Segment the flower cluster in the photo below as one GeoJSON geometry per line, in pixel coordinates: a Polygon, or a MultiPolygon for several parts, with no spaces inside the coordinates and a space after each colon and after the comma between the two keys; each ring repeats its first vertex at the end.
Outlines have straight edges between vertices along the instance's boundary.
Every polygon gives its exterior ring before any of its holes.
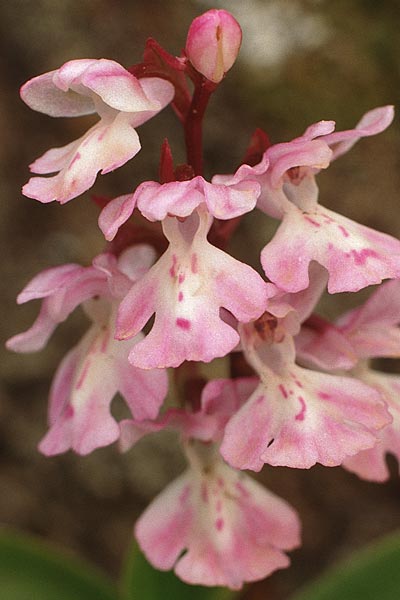
{"type": "Polygon", "coordinates": [[[176,167],[167,140],[161,147],[160,181],[144,181],[132,192],[103,202],[98,224],[107,241],[106,250],[87,267],[71,264],[53,267],[37,275],[18,296],[18,303],[41,298],[41,310],[31,329],[8,340],[9,349],[24,353],[42,349],[56,327],[81,304],[91,323],[87,332],[60,364],[50,391],[49,429],[38,446],[46,456],[72,449],[82,455],[117,441],[124,452],[145,435],[166,429],[179,432],[189,469],[154,500],[136,524],[135,535],[148,560],[159,569],[172,569],[187,583],[240,588],[244,582],[258,580],[289,564],[288,552],[300,544],[300,525],[296,511],[242,471],[260,471],[265,464],[306,470],[317,463],[327,466],[341,465],[367,479],[381,481],[388,477],[384,454],[389,451],[400,458],[400,377],[371,370],[369,360],[379,356],[400,357],[400,241],[324,208],[318,201],[317,175],[362,138],[383,132],[393,120],[393,106],[379,107],[365,114],[354,129],[336,132],[334,121],[318,121],[292,141],[270,145],[264,132],[256,130],[245,159],[232,175],[215,175],[209,182],[203,177],[201,127],[208,100],[235,61],[241,42],[240,25],[225,10],[211,10],[193,21],[182,56],[172,56],[152,39],[146,45],[143,61],[127,70],[112,60],[74,59],[56,70],[28,81],[21,89],[22,99],[32,108],[54,117],[98,113],[99,121],[80,138],[63,147],[51,149],[30,166],[35,176],[22,188],[25,195],[40,201],[66,203],[92,187],[99,172],[106,174],[132,159],[141,149],[136,128],[170,104],[184,129],[188,163],[176,167]],[[226,246],[243,216],[255,209],[281,222],[276,232],[262,250],[260,260],[265,277],[227,253],[226,246]],[[354,292],[386,280],[363,305],[330,323],[314,312],[322,293],[354,292]],[[248,377],[231,370],[231,378],[201,380],[198,364],[235,353],[241,353],[248,364],[248,377]],[[117,422],[110,412],[111,401],[119,391],[126,403],[132,418],[117,422]],[[163,410],[171,376],[180,377],[173,406],[163,410]],[[134,223],[137,215],[151,227],[146,234],[134,223]]]}

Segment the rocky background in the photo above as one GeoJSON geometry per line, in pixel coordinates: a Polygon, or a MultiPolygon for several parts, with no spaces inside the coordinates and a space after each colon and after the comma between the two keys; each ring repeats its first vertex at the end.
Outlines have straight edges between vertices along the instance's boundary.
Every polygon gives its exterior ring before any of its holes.
{"type": "MultiPolygon", "coordinates": [[[[397,0],[223,0],[215,2],[188,0],[15,0],[0,3],[0,192],[2,337],[6,338],[28,327],[39,309],[37,305],[17,307],[14,298],[27,281],[41,269],[65,262],[88,263],[104,246],[97,224],[97,210],[87,194],[62,207],[55,204],[44,206],[21,195],[20,186],[29,179],[28,164],[50,147],[66,144],[84,131],[91,119],[54,119],[29,110],[18,98],[18,88],[27,78],[58,67],[68,59],[85,57],[112,58],[126,66],[139,61],[146,37],[153,36],[171,52],[180,53],[191,19],[212,6],[232,10],[244,28],[244,42],[240,59],[212,101],[204,131],[208,174],[233,171],[244,152],[248,138],[256,126],[264,127],[274,142],[288,140],[302,132],[308,124],[324,118],[336,120],[340,129],[354,126],[365,110],[391,102],[399,106],[400,7],[397,0]]],[[[61,357],[79,338],[86,324],[82,315],[76,314],[56,332],[47,348],[39,354],[20,356],[1,350],[0,427],[0,523],[34,533],[83,555],[115,577],[129,544],[133,522],[153,496],[184,467],[173,436],[146,439],[122,458],[112,446],[83,459],[71,454],[49,459],[39,455],[35,447],[46,430],[46,399],[51,378],[61,357]]],[[[292,567],[248,588],[242,598],[282,600],[335,561],[351,556],[352,551],[400,526],[400,484],[394,459],[391,480],[385,485],[369,484],[340,469],[312,468],[309,472],[267,467],[258,477],[299,509],[304,526],[303,548],[293,553],[292,567]]],[[[322,202],[333,210],[399,237],[400,129],[397,121],[382,135],[363,141],[319,178],[322,202]]],[[[140,129],[143,150],[133,161],[114,173],[98,179],[96,191],[113,197],[133,189],[141,180],[156,178],[159,143],[168,135],[177,160],[184,160],[181,134],[169,109],[140,129]]],[[[259,250],[272,230],[266,219],[248,217],[242,225],[234,254],[245,257],[244,246],[259,250]]],[[[344,295],[324,302],[321,311],[332,315],[359,300],[344,295]]],[[[382,368],[396,369],[394,362],[382,368]]]]}

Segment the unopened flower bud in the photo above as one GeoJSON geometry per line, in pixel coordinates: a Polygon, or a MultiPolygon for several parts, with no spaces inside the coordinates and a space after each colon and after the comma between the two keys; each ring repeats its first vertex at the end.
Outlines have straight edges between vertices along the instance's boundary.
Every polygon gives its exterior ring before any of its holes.
{"type": "Polygon", "coordinates": [[[213,9],[194,19],[189,29],[186,45],[186,53],[195,69],[214,83],[219,83],[223,78],[225,74],[233,65],[237,57],[240,48],[242,35],[241,29],[235,18],[227,11],[213,9]]]}

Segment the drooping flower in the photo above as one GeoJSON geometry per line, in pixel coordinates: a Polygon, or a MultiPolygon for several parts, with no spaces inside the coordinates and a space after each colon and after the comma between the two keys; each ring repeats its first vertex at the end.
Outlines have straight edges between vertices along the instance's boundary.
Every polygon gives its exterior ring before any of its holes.
{"type": "Polygon", "coordinates": [[[242,473],[236,472],[223,463],[214,448],[207,445],[192,443],[186,447],[191,468],[169,485],[150,505],[136,523],[135,534],[141,548],[150,562],[158,569],[167,570],[174,568],[176,574],[187,583],[211,586],[224,586],[239,590],[244,582],[262,579],[277,569],[287,567],[290,561],[284,552],[296,548],[299,544],[300,525],[295,511],[285,502],[242,473]]]}
{"type": "Polygon", "coordinates": [[[50,177],[32,177],[23,189],[25,195],[45,203],[55,200],[64,203],[81,194],[92,186],[99,171],[104,174],[114,170],[125,163],[139,152],[141,146],[135,128],[154,116],[172,100],[174,92],[173,86],[161,78],[144,78],[139,80],[117,63],[110,60],[81,59],[69,61],[56,70],[31,79],[21,89],[21,97],[31,108],[54,117],[63,116],[70,117],[97,113],[101,120],[89,129],[81,138],[62,147],[49,150],[30,166],[32,172],[40,175],[58,173],[50,177]]]}
{"type": "Polygon", "coordinates": [[[135,284],[120,305],[117,321],[117,339],[128,339],[140,332],[155,312],[155,321],[149,334],[131,350],[130,357],[132,364],[142,368],[178,367],[184,360],[210,361],[214,358],[224,356],[239,343],[239,336],[233,327],[227,324],[220,312],[221,307],[230,311],[239,322],[247,322],[263,313],[269,296],[274,292],[253,269],[211,245],[206,238],[211,222],[209,215],[204,211],[193,214],[182,223],[172,216],[163,221],[163,230],[170,243],[169,248],[143,278],[135,284]]]}
{"type": "Polygon", "coordinates": [[[167,392],[167,375],[163,370],[144,371],[131,365],[128,360],[129,352],[141,337],[123,342],[114,339],[115,315],[120,300],[135,280],[143,274],[154,260],[154,251],[148,246],[135,246],[125,251],[117,261],[113,255],[104,254],[97,257],[90,268],[76,265],[67,265],[48,270],[38,275],[20,295],[19,301],[23,302],[35,298],[44,298],[39,316],[30,330],[9,340],[8,347],[16,351],[34,351],[43,347],[57,324],[65,319],[75,307],[81,304],[92,322],[91,327],[79,343],[68,353],[59,366],[51,388],[49,406],[49,421],[50,429],[40,444],[40,450],[47,455],[58,454],[71,448],[80,454],[86,454],[98,447],[104,446],[117,440],[119,436],[119,426],[110,412],[111,401],[117,392],[121,393],[135,418],[139,420],[155,418],[167,392]]]}
{"type": "Polygon", "coordinates": [[[375,290],[364,304],[344,314],[332,324],[315,317],[305,323],[298,337],[297,347],[300,356],[308,361],[311,365],[325,370],[350,369],[350,374],[378,390],[386,401],[388,410],[394,420],[377,432],[377,442],[372,448],[366,449],[344,460],[343,466],[363,478],[373,481],[384,481],[390,476],[385,459],[386,453],[390,452],[400,459],[400,376],[376,371],[369,366],[368,359],[384,356],[389,357],[400,357],[400,304],[399,300],[400,282],[395,280],[385,283],[375,290]]]}
{"type": "MultiPolygon", "coordinates": [[[[311,261],[316,261],[329,271],[328,289],[330,293],[358,290],[369,285],[380,283],[383,279],[400,277],[400,242],[392,237],[359,224],[319,205],[315,176],[320,169],[328,167],[332,160],[346,151],[361,137],[373,135],[386,129],[393,119],[393,107],[387,106],[368,111],[354,130],[333,133],[334,121],[322,121],[309,127],[303,135],[287,143],[277,144],[267,149],[263,157],[269,160],[269,169],[257,179],[263,188],[256,205],[263,211],[282,222],[275,235],[262,251],[261,260],[266,276],[282,289],[294,293],[306,288],[309,283],[308,271],[311,261]]],[[[227,176],[215,176],[212,182],[229,184],[231,178],[227,176]]]]}
{"type": "Polygon", "coordinates": [[[295,350],[293,338],[286,332],[281,322],[270,323],[270,318],[259,324],[241,325],[241,335],[242,345],[248,360],[260,377],[260,384],[240,409],[228,422],[221,448],[221,454],[229,464],[237,468],[259,471],[264,463],[297,468],[309,468],[317,462],[327,466],[339,466],[346,457],[373,446],[377,440],[377,431],[392,421],[379,392],[357,379],[321,373],[300,367],[295,364],[295,350]]]}

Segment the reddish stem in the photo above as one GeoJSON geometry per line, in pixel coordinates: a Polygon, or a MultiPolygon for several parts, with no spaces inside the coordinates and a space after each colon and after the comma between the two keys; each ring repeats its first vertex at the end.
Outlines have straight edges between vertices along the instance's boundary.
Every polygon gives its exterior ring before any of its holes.
{"type": "Polygon", "coordinates": [[[191,104],[184,123],[186,148],[187,152],[187,163],[193,167],[195,175],[203,175],[203,157],[202,134],[202,125],[204,114],[208,104],[211,95],[218,85],[207,80],[202,76],[195,81],[195,89],[193,95],[191,104]]]}

